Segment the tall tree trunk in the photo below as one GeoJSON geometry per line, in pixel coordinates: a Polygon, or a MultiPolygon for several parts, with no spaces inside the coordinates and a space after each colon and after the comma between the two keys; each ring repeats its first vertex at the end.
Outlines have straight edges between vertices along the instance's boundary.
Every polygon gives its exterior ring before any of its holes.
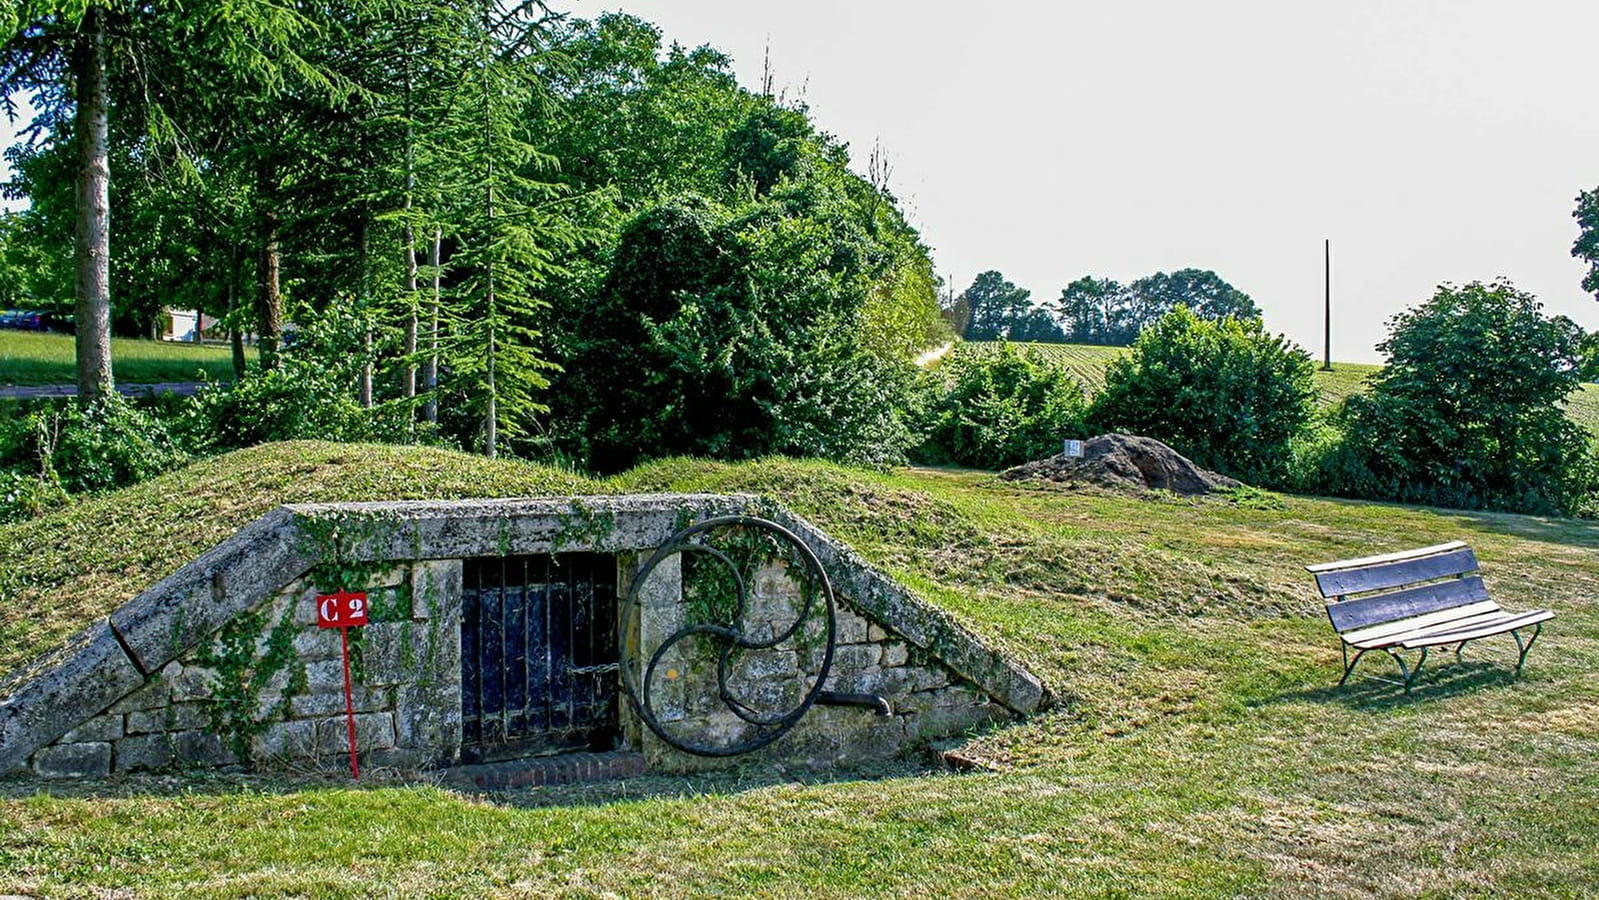
{"type": "Polygon", "coordinates": [[[483,324],[487,330],[486,381],[487,396],[485,429],[486,435],[486,455],[491,459],[497,458],[497,400],[496,385],[497,345],[496,298],[494,278],[495,217],[494,164],[492,137],[493,133],[491,72],[487,38],[492,32],[488,14],[489,7],[485,6],[482,51],[484,157],[486,164],[486,228],[483,236],[485,257],[486,314],[483,324]]]}
{"type": "Polygon", "coordinates": [[[432,294],[429,313],[428,354],[423,366],[423,382],[427,395],[424,411],[424,420],[435,425],[438,420],[438,403],[437,399],[439,348],[439,323],[441,296],[441,256],[442,228],[435,226],[429,253],[432,294]]]}
{"type": "Polygon", "coordinates": [[[419,288],[419,269],[414,225],[408,223],[406,227],[406,250],[405,254],[406,276],[406,290],[408,297],[408,315],[405,334],[405,350],[408,360],[405,377],[405,396],[413,399],[416,393],[417,368],[414,359],[417,349],[419,325],[419,313],[417,300],[419,288]]]}
{"type": "Polygon", "coordinates": [[[237,311],[240,305],[239,288],[241,261],[241,249],[235,242],[230,252],[229,278],[227,288],[227,304],[232,364],[236,380],[244,379],[246,373],[247,363],[243,335],[237,311]]]}
{"type": "MultiPolygon", "coordinates": [[[[407,316],[404,338],[405,363],[403,393],[407,401],[415,401],[417,382],[417,370],[416,359],[419,321],[418,286],[418,266],[415,223],[412,217],[414,192],[416,183],[413,118],[414,112],[411,107],[412,86],[408,56],[405,72],[406,121],[405,222],[405,255],[407,316]]],[[[415,405],[408,405],[407,426],[409,432],[415,419],[415,405]]]]}
{"type": "Polygon", "coordinates": [[[280,270],[279,225],[275,212],[270,207],[271,200],[267,200],[261,218],[259,283],[256,301],[257,343],[260,366],[263,371],[277,370],[280,365],[279,347],[281,331],[282,307],[279,278],[280,270]]]}
{"type": "Polygon", "coordinates": [[[114,391],[110,341],[108,101],[106,74],[104,11],[98,6],[88,7],[77,37],[73,63],[76,86],[76,131],[79,155],[75,239],[75,342],[79,402],[88,404],[114,391]]]}
{"type": "Polygon", "coordinates": [[[358,235],[358,306],[363,324],[363,362],[360,374],[360,400],[362,407],[370,409],[373,405],[374,361],[373,356],[373,331],[370,318],[371,308],[369,238],[370,228],[368,219],[363,212],[358,235]]]}

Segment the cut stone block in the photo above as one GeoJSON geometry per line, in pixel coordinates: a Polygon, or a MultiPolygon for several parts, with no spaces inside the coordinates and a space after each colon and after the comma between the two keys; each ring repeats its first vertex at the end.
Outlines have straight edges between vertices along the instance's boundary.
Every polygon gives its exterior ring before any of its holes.
{"type": "Polygon", "coordinates": [[[111,713],[106,713],[94,718],[61,736],[57,743],[66,744],[88,742],[111,741],[124,735],[124,721],[123,716],[111,713]]]}
{"type": "Polygon", "coordinates": [[[207,718],[201,703],[176,704],[155,709],[129,712],[126,716],[126,734],[136,734],[197,729],[204,726],[207,718]]]}
{"type": "Polygon", "coordinates": [[[44,778],[79,778],[102,777],[109,774],[112,758],[112,745],[108,742],[86,742],[71,744],[62,744],[44,748],[34,755],[33,768],[35,773],[44,778]]]}

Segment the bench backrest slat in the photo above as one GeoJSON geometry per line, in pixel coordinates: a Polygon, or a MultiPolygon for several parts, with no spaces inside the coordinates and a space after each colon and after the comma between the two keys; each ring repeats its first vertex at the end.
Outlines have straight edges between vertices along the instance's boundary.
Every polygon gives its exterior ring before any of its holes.
{"type": "Polygon", "coordinates": [[[1481,577],[1473,576],[1428,584],[1384,594],[1327,604],[1327,612],[1335,630],[1341,634],[1359,628],[1467,605],[1490,599],[1481,577]]]}
{"type": "Polygon", "coordinates": [[[1315,577],[1323,597],[1333,597],[1382,590],[1434,579],[1460,575],[1478,570],[1476,556],[1469,547],[1424,557],[1330,571],[1316,572],[1315,577]]]}

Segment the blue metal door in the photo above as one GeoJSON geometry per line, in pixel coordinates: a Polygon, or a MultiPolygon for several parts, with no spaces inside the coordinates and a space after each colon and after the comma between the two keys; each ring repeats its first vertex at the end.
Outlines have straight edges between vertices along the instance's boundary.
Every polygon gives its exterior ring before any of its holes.
{"type": "Polygon", "coordinates": [[[617,597],[615,556],[571,552],[567,554],[486,558],[465,561],[463,576],[462,669],[463,756],[470,762],[575,750],[609,750],[617,733],[617,597]]]}

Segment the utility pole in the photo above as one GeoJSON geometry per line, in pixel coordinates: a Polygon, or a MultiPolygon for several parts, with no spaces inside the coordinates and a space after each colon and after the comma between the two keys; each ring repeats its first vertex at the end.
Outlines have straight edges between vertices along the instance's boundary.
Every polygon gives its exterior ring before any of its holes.
{"type": "Polygon", "coordinates": [[[1324,371],[1332,371],[1330,348],[1331,311],[1330,243],[1330,239],[1324,239],[1324,279],[1325,295],[1324,318],[1324,362],[1322,367],[1324,371]]]}

